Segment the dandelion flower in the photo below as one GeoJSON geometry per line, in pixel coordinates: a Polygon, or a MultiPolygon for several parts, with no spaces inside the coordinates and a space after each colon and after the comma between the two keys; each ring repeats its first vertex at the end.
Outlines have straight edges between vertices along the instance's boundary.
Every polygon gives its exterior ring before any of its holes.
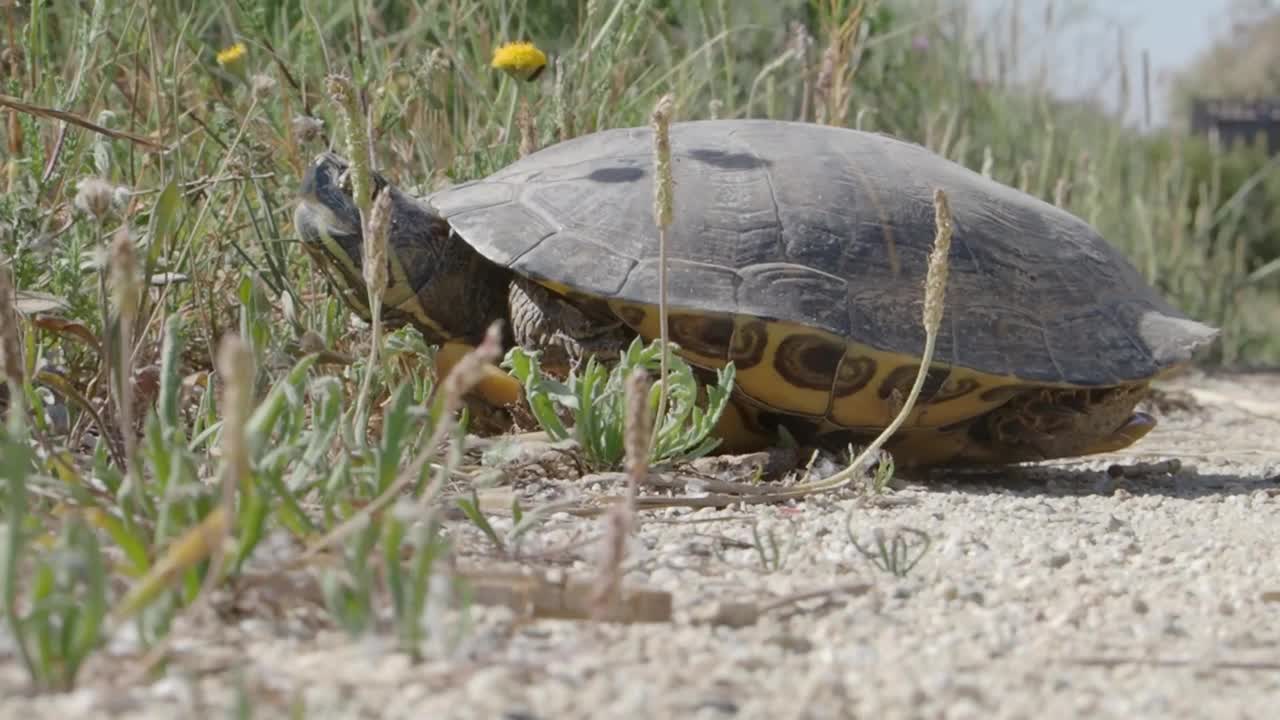
{"type": "Polygon", "coordinates": [[[514,42],[502,45],[494,51],[491,67],[504,72],[518,79],[526,81],[533,81],[538,77],[547,65],[547,56],[531,42],[514,42]]]}
{"type": "Polygon", "coordinates": [[[218,65],[225,67],[233,65],[239,62],[245,55],[247,51],[245,46],[242,42],[238,42],[233,45],[217,53],[216,58],[218,65]]]}

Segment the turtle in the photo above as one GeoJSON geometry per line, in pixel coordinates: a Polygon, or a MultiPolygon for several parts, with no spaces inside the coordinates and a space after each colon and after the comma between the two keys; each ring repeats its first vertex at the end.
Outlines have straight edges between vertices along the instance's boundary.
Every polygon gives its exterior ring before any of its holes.
{"type": "MultiPolygon", "coordinates": [[[[1067,211],[987,177],[915,143],[881,133],[796,121],[724,119],[683,121],[669,125],[675,215],[667,231],[668,336],[686,363],[708,374],[732,362],[736,373],[732,401],[716,429],[725,453],[775,448],[783,429],[806,446],[846,448],[874,437],[892,420],[919,370],[925,338],[921,317],[923,282],[935,236],[934,189],[948,195],[953,222],[945,312],[919,400],[887,448],[900,466],[1001,465],[1107,453],[1130,446],[1151,431],[1157,420],[1138,409],[1152,382],[1186,367],[1220,332],[1174,308],[1096,228],[1067,211]]],[[[429,342],[463,349],[478,342],[494,319],[504,321],[504,340],[572,364],[591,354],[605,362],[630,340],[659,338],[659,232],[653,215],[654,161],[651,127],[623,127],[577,136],[521,157],[487,176],[416,196],[376,175],[375,192],[392,192],[384,324],[415,326],[429,342]]],[[[326,151],[307,165],[293,219],[303,245],[358,314],[368,318],[361,268],[362,236],[343,157],[326,151]]],[[[493,390],[490,402],[516,402],[519,385],[493,390]]]]}

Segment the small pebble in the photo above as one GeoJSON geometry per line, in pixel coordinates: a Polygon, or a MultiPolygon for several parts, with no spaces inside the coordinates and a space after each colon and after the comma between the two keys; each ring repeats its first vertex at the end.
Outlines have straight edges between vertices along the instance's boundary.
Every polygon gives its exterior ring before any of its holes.
{"type": "Polygon", "coordinates": [[[1066,553],[1056,553],[1049,557],[1046,563],[1049,567],[1056,569],[1060,568],[1066,565],[1070,562],[1071,558],[1070,554],[1066,553]]]}

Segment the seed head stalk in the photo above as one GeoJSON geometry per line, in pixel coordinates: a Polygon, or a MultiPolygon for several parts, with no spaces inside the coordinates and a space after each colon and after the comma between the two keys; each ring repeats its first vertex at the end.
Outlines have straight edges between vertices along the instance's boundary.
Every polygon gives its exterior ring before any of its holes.
{"type": "Polygon", "coordinates": [[[859,474],[866,463],[897,431],[910,415],[921,392],[935,352],[936,341],[944,310],[945,289],[949,270],[949,252],[953,230],[952,216],[947,195],[939,188],[934,196],[936,235],[933,249],[930,255],[924,287],[925,295],[922,318],[926,336],[919,369],[908,395],[891,423],[842,471],[824,480],[799,484],[782,493],[787,496],[799,496],[836,489],[847,485],[859,474]]]}
{"type": "Polygon", "coordinates": [[[383,191],[375,201],[372,197],[370,145],[367,134],[368,125],[354,89],[347,78],[335,75],[327,78],[326,83],[329,94],[337,106],[342,122],[350,168],[353,201],[359,212],[364,243],[362,265],[368,300],[372,330],[369,358],[357,400],[356,411],[357,436],[363,442],[367,436],[369,403],[373,377],[377,372],[382,336],[381,312],[384,293],[388,284],[387,267],[387,237],[390,226],[390,192],[383,191]]]}
{"type": "Polygon", "coordinates": [[[383,336],[383,325],[381,318],[382,300],[388,284],[388,239],[391,222],[391,192],[385,188],[374,202],[365,231],[363,272],[368,294],[368,301],[371,313],[372,335],[366,373],[363,378],[358,399],[356,416],[361,438],[365,437],[368,421],[368,407],[373,377],[377,371],[383,336]]]}
{"type": "Polygon", "coordinates": [[[134,403],[132,374],[133,324],[140,302],[142,291],[139,275],[140,270],[136,251],[127,225],[122,225],[115,234],[110,251],[109,266],[112,304],[116,312],[115,322],[117,337],[115,347],[107,351],[108,357],[114,352],[116,356],[113,364],[117,418],[125,446],[126,474],[131,486],[136,488],[141,480],[137,465],[137,437],[134,430],[134,403]]]}
{"type": "Polygon", "coordinates": [[[653,453],[666,416],[668,393],[669,338],[667,297],[668,293],[668,232],[673,219],[673,175],[671,164],[670,126],[672,118],[674,100],[670,93],[659,98],[651,116],[653,135],[655,171],[654,178],[654,219],[658,230],[659,250],[658,304],[659,310],[659,332],[662,349],[660,360],[660,389],[658,405],[653,420],[653,429],[650,437],[649,452],[653,453]]]}
{"type": "Polygon", "coordinates": [[[606,617],[616,604],[621,594],[624,562],[626,558],[627,542],[636,526],[638,488],[648,474],[650,435],[648,408],[648,380],[643,369],[637,369],[625,380],[626,413],[624,419],[624,442],[627,477],[627,490],[623,501],[612,505],[605,517],[605,529],[601,544],[602,549],[600,574],[593,589],[592,606],[598,618],[606,617]]]}

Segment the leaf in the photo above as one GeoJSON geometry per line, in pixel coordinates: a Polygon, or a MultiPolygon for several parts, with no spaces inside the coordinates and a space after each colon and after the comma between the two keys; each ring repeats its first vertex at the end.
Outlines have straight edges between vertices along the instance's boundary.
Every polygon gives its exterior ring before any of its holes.
{"type": "Polygon", "coordinates": [[[501,537],[493,527],[480,509],[480,503],[477,492],[473,488],[471,498],[458,498],[456,502],[464,514],[477,528],[481,530],[500,552],[505,552],[505,547],[501,537]]]}
{"type": "Polygon", "coordinates": [[[144,539],[131,532],[124,522],[118,517],[105,510],[96,509],[89,510],[88,519],[93,525],[104,530],[108,535],[123,552],[132,565],[132,574],[140,576],[147,572],[150,565],[150,561],[147,548],[144,539]]]}
{"type": "Polygon", "coordinates": [[[90,346],[96,351],[101,351],[101,345],[98,337],[88,326],[80,322],[56,316],[42,315],[31,320],[32,325],[38,328],[58,335],[72,338],[80,341],[90,346]]]}
{"type": "Polygon", "coordinates": [[[79,668],[87,657],[97,646],[100,640],[102,624],[106,614],[106,568],[96,534],[80,520],[70,525],[69,542],[76,549],[81,561],[77,581],[85,583],[84,593],[80,593],[74,623],[68,623],[68,645],[65,660],[69,667],[64,671],[67,684],[72,684],[79,668]]]}
{"type": "Polygon", "coordinates": [[[286,411],[290,398],[301,385],[307,374],[316,361],[316,356],[305,356],[298,361],[288,375],[282,379],[272,388],[267,397],[252,413],[247,424],[246,434],[249,439],[255,455],[270,438],[271,434],[280,418],[286,411]]]}
{"type": "Polygon", "coordinates": [[[404,524],[393,510],[384,517],[382,542],[384,573],[393,606],[394,615],[403,625],[414,620],[405,617],[404,612],[408,602],[404,592],[404,576],[401,558],[401,548],[404,536],[404,524]]]}
{"type": "Polygon", "coordinates": [[[149,283],[155,287],[162,287],[184,283],[190,280],[187,274],[175,272],[165,272],[161,273],[154,273],[150,276],[149,283]]]}
{"type": "Polygon", "coordinates": [[[376,487],[379,493],[386,489],[395,479],[406,445],[405,441],[409,434],[411,426],[410,417],[410,408],[412,400],[412,387],[406,384],[400,384],[393,393],[389,407],[384,414],[383,434],[382,445],[378,454],[376,487]]]}
{"type": "Polygon", "coordinates": [[[236,556],[232,566],[237,572],[243,566],[259,543],[264,535],[266,519],[271,508],[268,499],[268,495],[255,486],[254,490],[244,495],[240,507],[240,536],[237,542],[236,556]]]}
{"type": "Polygon", "coordinates": [[[537,353],[530,353],[519,347],[515,347],[508,352],[503,362],[503,366],[508,368],[511,375],[521,382],[525,389],[526,400],[532,413],[542,429],[554,440],[563,440],[571,436],[570,431],[565,427],[556,410],[556,405],[574,409],[580,405],[570,387],[542,376],[537,353]]]}
{"type": "Polygon", "coordinates": [[[179,374],[181,360],[182,342],[179,332],[181,325],[180,317],[175,314],[165,322],[161,351],[160,393],[158,400],[158,415],[166,433],[176,432],[178,427],[180,387],[181,381],[179,374]]]}
{"type": "Polygon", "coordinates": [[[29,290],[17,290],[15,294],[15,308],[22,314],[29,317],[37,314],[64,311],[68,311],[71,306],[67,300],[49,293],[29,290]]]}
{"type": "Polygon", "coordinates": [[[168,235],[182,200],[181,194],[176,180],[171,180],[166,186],[157,199],[151,219],[151,235],[154,240],[154,248],[162,247],[163,239],[168,235]]]}
{"type": "Polygon", "coordinates": [[[168,548],[164,554],[151,569],[129,592],[112,613],[114,620],[118,622],[129,619],[152,602],[158,594],[178,581],[187,570],[210,557],[226,536],[230,519],[221,505],[211,511],[199,524],[189,529],[168,548]]]}

